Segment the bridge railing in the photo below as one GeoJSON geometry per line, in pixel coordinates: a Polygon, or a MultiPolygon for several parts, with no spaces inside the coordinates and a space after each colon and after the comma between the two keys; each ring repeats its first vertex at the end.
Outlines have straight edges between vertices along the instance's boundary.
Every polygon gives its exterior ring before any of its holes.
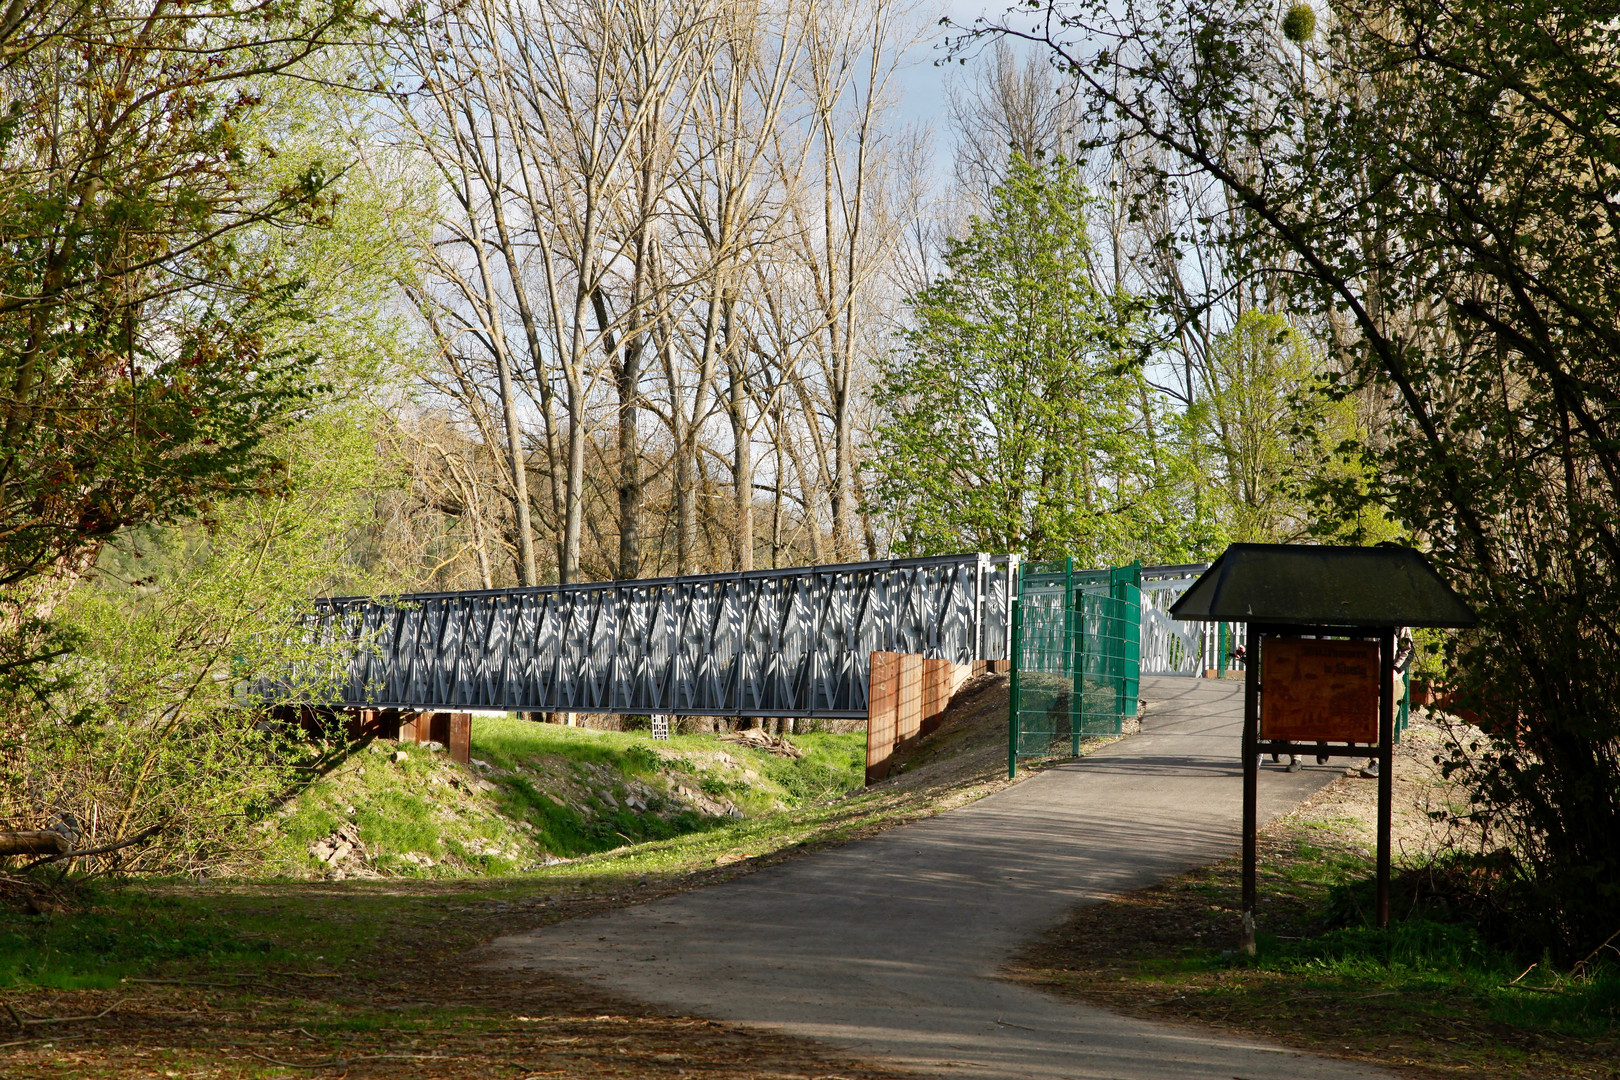
{"type": "Polygon", "coordinates": [[[1231,658],[1236,647],[1245,643],[1246,624],[1186,622],[1170,618],[1169,608],[1208,567],[1207,563],[1143,567],[1141,577],[1142,602],[1141,669],[1144,674],[1199,676],[1207,669],[1225,669],[1235,666],[1231,658]]]}

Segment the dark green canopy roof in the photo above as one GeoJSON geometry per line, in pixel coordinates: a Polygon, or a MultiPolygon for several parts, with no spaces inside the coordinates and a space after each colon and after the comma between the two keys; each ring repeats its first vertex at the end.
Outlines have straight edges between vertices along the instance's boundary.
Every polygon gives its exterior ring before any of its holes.
{"type": "Polygon", "coordinates": [[[1470,627],[1478,622],[1474,613],[1439,576],[1421,552],[1405,547],[1352,547],[1263,544],[1232,544],[1169,609],[1173,618],[1192,621],[1219,621],[1348,626],[1470,627]]]}

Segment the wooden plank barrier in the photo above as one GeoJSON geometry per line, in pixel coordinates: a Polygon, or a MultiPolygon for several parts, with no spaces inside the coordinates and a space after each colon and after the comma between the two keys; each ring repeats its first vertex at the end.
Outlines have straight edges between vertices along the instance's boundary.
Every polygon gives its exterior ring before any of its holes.
{"type": "Polygon", "coordinates": [[[873,784],[887,777],[895,753],[937,729],[955,693],[969,677],[993,670],[992,661],[963,665],[913,654],[872,652],[870,668],[866,757],[866,783],[873,784]]]}
{"type": "Polygon", "coordinates": [[[356,741],[363,738],[398,739],[401,723],[401,709],[384,709],[362,708],[349,710],[346,718],[345,731],[348,738],[356,741]]]}
{"type": "Polygon", "coordinates": [[[888,652],[872,652],[870,660],[866,760],[866,783],[871,784],[886,776],[890,758],[897,740],[895,735],[899,689],[899,660],[901,654],[888,652]]]}
{"type": "Polygon", "coordinates": [[[285,723],[298,725],[311,736],[333,730],[333,725],[340,723],[345,736],[352,741],[367,738],[390,739],[419,744],[431,741],[443,745],[452,759],[463,764],[469,764],[472,718],[470,712],[417,711],[392,708],[345,708],[338,710],[300,705],[274,707],[271,715],[285,723]]]}

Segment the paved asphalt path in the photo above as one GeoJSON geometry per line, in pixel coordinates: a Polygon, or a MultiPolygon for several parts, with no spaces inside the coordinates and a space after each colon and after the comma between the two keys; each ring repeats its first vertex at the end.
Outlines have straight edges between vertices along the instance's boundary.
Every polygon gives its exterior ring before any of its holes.
{"type": "MultiPolygon", "coordinates": [[[[720,885],[499,940],[497,964],[569,974],[634,998],[695,1014],[813,1037],[867,1061],[884,1061],[923,1075],[1154,1080],[1348,1080],[1389,1074],[1255,1042],[1124,1017],[1000,980],[996,971],[1021,943],[1060,922],[1073,907],[1141,887],[1233,853],[1239,845],[1241,683],[1160,677],[1143,679],[1142,695],[1149,703],[1142,733],[957,810],[841,847],[800,857],[720,885]]],[[[1260,791],[1262,819],[1284,812],[1338,774],[1337,767],[1262,771],[1260,791]]]]}

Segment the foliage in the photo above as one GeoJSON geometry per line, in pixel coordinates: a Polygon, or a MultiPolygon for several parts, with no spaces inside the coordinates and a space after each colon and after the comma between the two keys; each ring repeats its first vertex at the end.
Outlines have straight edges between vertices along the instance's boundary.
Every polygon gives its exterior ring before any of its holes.
{"type": "Polygon", "coordinates": [[[43,0],[9,7],[0,22],[0,472],[0,760],[7,815],[41,796],[18,779],[41,762],[57,733],[101,730],[63,696],[69,692],[82,633],[51,618],[56,607],[119,529],[211,515],[227,497],[278,494],[289,480],[284,460],[268,443],[320,396],[313,358],[275,333],[292,316],[296,281],[247,238],[254,228],[297,228],[320,221],[329,209],[329,174],[318,159],[270,181],[265,167],[277,153],[260,124],[266,90],[352,17],[348,2],[128,6],[43,0]],[[50,715],[53,730],[35,730],[37,716],[50,715]]]}
{"type": "MultiPolygon", "coordinates": [[[[153,167],[162,154],[190,154],[196,169],[154,189],[129,179],[122,199],[171,199],[191,206],[190,227],[210,233],[189,257],[149,265],[136,283],[170,291],[154,300],[126,282],[116,287],[139,305],[123,315],[136,368],[124,386],[140,388],[152,410],[130,407],[114,386],[100,399],[64,374],[73,363],[88,371],[106,359],[89,336],[52,345],[54,390],[80,404],[87,423],[99,409],[123,410],[80,447],[107,475],[78,471],[74,497],[92,497],[104,482],[160,493],[164,485],[146,468],[180,468],[188,478],[149,513],[115,515],[104,532],[55,531],[49,507],[34,506],[48,573],[11,591],[18,615],[0,638],[9,649],[49,651],[53,662],[23,667],[6,692],[10,727],[0,732],[0,823],[55,827],[86,847],[159,830],[157,841],[78,866],[210,869],[241,865],[246,825],[296,782],[312,748],[263,723],[245,687],[302,659],[324,670],[330,653],[311,654],[298,623],[312,594],[376,588],[375,511],[396,480],[380,458],[383,406],[411,345],[392,306],[390,248],[375,241],[388,196],[333,173],[344,165],[335,116],[354,96],[282,75],[296,60],[300,74],[335,84],[342,76],[316,63],[320,38],[345,12],[310,8],[264,20],[223,7],[198,17],[199,32],[224,50],[209,63],[221,80],[189,87],[153,82],[149,111],[191,101],[194,121],[133,149],[117,168],[153,167]],[[159,355],[217,300],[237,305],[221,333],[252,331],[251,350],[239,340],[228,364],[196,355],[176,368],[159,355]],[[219,430],[197,442],[189,465],[178,446],[118,428],[125,420],[189,440],[184,422],[163,417],[175,400],[194,418],[216,413],[235,426],[236,451],[219,430]],[[229,43],[269,26],[306,35],[276,47],[229,43]],[[251,97],[220,113],[203,98],[252,89],[251,97]],[[219,158],[196,157],[205,142],[219,158]]],[[[55,310],[62,319],[121,271],[101,264],[96,282],[67,286],[55,310]]],[[[175,41],[159,35],[151,49],[127,52],[140,63],[167,63],[175,41]]],[[[112,49],[124,27],[114,19],[85,30],[111,36],[97,45],[112,49]]],[[[179,80],[187,61],[164,71],[179,80]]],[[[159,248],[181,235],[168,227],[159,248]]]]}
{"type": "Polygon", "coordinates": [[[883,366],[874,399],[885,416],[874,437],[872,501],[897,521],[897,549],[913,554],[966,550],[1016,551],[1038,559],[1071,555],[1092,566],[1183,549],[1188,531],[1171,496],[1173,464],[1154,435],[1168,421],[1141,373],[1141,306],[1129,295],[1105,295],[1091,283],[1086,213],[1090,199],[1072,162],[1035,165],[1015,155],[993,195],[988,217],[972,219],[965,237],[946,240],[945,272],[909,300],[914,324],[883,366]]]}
{"type": "Polygon", "coordinates": [[[46,573],[71,578],[93,559],[95,546],[122,527],[186,517],[231,494],[271,492],[283,479],[279,461],[262,444],[314,391],[307,357],[274,347],[268,331],[289,312],[293,284],[237,237],[250,225],[317,222],[328,209],[329,174],[318,160],[273,189],[252,180],[276,149],[254,139],[266,83],[311,54],[350,17],[349,5],[221,2],[185,8],[48,1],[11,7],[0,41],[6,115],[0,126],[0,432],[0,584],[12,585],[46,573]]]}
{"type": "Polygon", "coordinates": [[[1280,24],[1284,37],[1293,43],[1302,45],[1308,42],[1315,36],[1316,24],[1316,14],[1310,4],[1301,2],[1293,5],[1286,11],[1280,24]]]}
{"type": "Polygon", "coordinates": [[[1320,374],[1323,364],[1306,337],[1283,316],[1251,309],[1240,315],[1236,324],[1215,338],[1208,358],[1205,391],[1189,406],[1187,419],[1200,443],[1201,478],[1219,490],[1212,509],[1227,542],[1296,542],[1315,535],[1358,544],[1394,538],[1396,532],[1379,508],[1358,505],[1348,514],[1339,509],[1345,500],[1323,499],[1323,493],[1364,490],[1369,480],[1359,454],[1343,452],[1359,435],[1354,399],[1331,393],[1320,374]]]}
{"type": "Polygon", "coordinates": [[[216,868],[233,863],[247,824],[296,781],[296,767],[309,753],[272,726],[259,722],[247,688],[298,660],[323,671],[331,657],[305,643],[301,620],[314,594],[367,584],[350,563],[350,539],[366,519],[381,480],[368,416],[337,409],[307,420],[268,444],[287,464],[287,485],[268,498],[227,500],[215,509],[212,527],[156,525],[121,533],[104,547],[94,575],[64,600],[56,617],[79,637],[74,654],[56,662],[71,679],[36,713],[26,742],[7,764],[3,817],[59,826],[86,848],[156,827],[162,832],[155,844],[109,857],[126,868],[216,868]]]}
{"type": "Polygon", "coordinates": [[[1569,961],[1612,933],[1620,906],[1620,571],[1620,367],[1620,241],[1612,192],[1620,170],[1620,31],[1608,6],[1504,4],[1490,1],[1333,5],[1324,42],[1299,49],[1278,39],[1275,5],[1250,1],[1212,8],[1196,0],[1117,4],[1100,0],[1053,7],[1052,54],[1082,87],[1118,145],[1151,144],[1166,156],[1143,175],[1142,202],[1168,198],[1187,169],[1219,182],[1232,209],[1218,225],[1235,274],[1316,315],[1346,373],[1339,390],[1378,398],[1389,419],[1356,449],[1376,483],[1338,492],[1347,512],[1369,504],[1390,509],[1406,533],[1427,549],[1480,612],[1480,629],[1455,639],[1452,662],[1490,739],[1478,752],[1460,746],[1455,764],[1474,791],[1476,820],[1513,861],[1500,898],[1514,902],[1527,932],[1569,961]]]}

